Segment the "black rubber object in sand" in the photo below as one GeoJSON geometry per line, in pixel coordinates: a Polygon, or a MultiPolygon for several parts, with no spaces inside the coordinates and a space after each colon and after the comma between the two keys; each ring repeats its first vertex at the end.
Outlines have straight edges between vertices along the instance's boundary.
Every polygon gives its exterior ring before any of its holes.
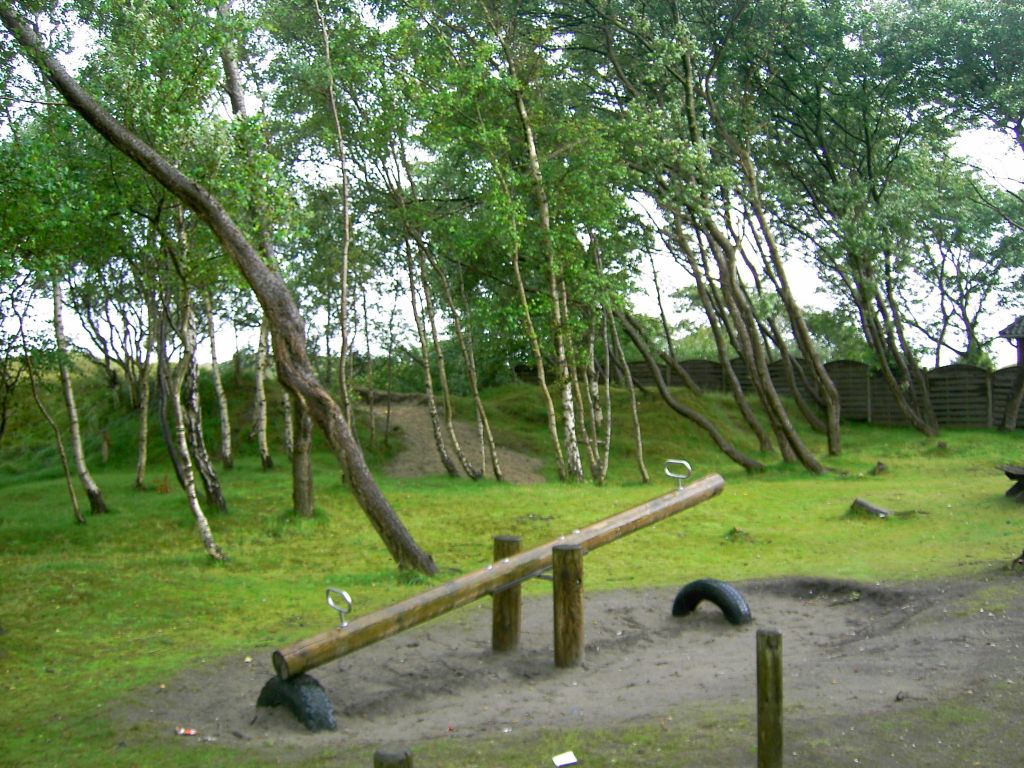
{"type": "Polygon", "coordinates": [[[266,683],[259,696],[257,706],[274,706],[286,705],[300,721],[311,731],[336,730],[337,726],[332,707],[323,688],[316,679],[306,674],[302,674],[284,681],[275,676],[266,683]]]}
{"type": "Polygon", "coordinates": [[[672,616],[684,616],[689,614],[704,600],[708,600],[721,609],[726,619],[734,625],[749,623],[752,619],[748,604],[738,590],[728,583],[714,579],[700,579],[687,584],[678,592],[673,604],[672,616]]]}

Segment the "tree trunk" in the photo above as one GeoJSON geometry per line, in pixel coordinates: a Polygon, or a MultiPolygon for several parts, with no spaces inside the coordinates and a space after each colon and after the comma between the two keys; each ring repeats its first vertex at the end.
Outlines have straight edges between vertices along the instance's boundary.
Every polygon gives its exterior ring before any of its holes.
{"type": "Polygon", "coordinates": [[[671,394],[665,382],[657,363],[638,330],[634,328],[625,314],[616,311],[615,315],[628,335],[647,363],[650,370],[655,379],[657,387],[664,401],[675,411],[695,424],[707,433],[723,453],[749,472],[764,471],[763,465],[747,456],[734,447],[707,418],[677,401],[671,394]]]}
{"type": "Polygon", "coordinates": [[[178,442],[168,416],[168,410],[171,406],[173,385],[167,351],[168,312],[166,292],[162,290],[159,317],[157,323],[157,371],[158,415],[161,431],[161,435],[179,485],[184,488],[186,482],[183,467],[183,460],[178,447],[178,442]]]}
{"type": "Polygon", "coordinates": [[[292,461],[294,457],[295,445],[295,431],[291,398],[287,390],[283,389],[281,393],[281,403],[283,422],[283,443],[287,458],[292,461]]]}
{"type": "Polygon", "coordinates": [[[280,381],[294,392],[303,396],[314,420],[319,424],[349,480],[358,501],[399,567],[417,569],[429,574],[436,572],[436,566],[430,556],[418,547],[375,483],[341,410],[317,379],[308,358],[303,318],[298,306],[283,279],[266,264],[219,202],[205,189],[183,174],[152,148],[118,122],[81,87],[55,58],[47,53],[37,35],[5,4],[0,4],[0,20],[14,36],[30,60],[57,88],[72,107],[109,142],[126,155],[200,216],[208,225],[254,291],[275,331],[276,359],[280,381]]]}
{"type": "Polygon", "coordinates": [[[545,360],[540,345],[540,341],[533,322],[525,287],[520,268],[519,249],[517,244],[512,244],[512,266],[521,307],[522,307],[526,333],[529,340],[537,370],[538,382],[545,402],[548,430],[553,446],[557,474],[560,480],[564,481],[568,478],[564,454],[558,431],[557,416],[552,396],[548,386],[545,368],[545,360]]]}
{"type": "Polygon", "coordinates": [[[823,474],[824,468],[798,435],[771,379],[768,367],[767,355],[758,332],[755,315],[745,288],[740,284],[735,262],[735,245],[710,222],[706,223],[711,249],[717,260],[724,296],[728,309],[735,319],[733,326],[741,345],[745,350],[752,380],[760,395],[774,429],[784,460],[789,460],[789,455],[793,455],[805,468],[817,474],[823,474]]]}
{"type": "Polygon", "coordinates": [[[634,429],[634,441],[638,468],[643,484],[650,483],[650,476],[645,464],[642,431],[639,416],[636,395],[630,368],[625,358],[617,325],[612,321],[611,313],[606,310],[613,343],[615,356],[619,359],[630,401],[631,416],[634,429]]]}
{"type": "Polygon", "coordinates": [[[58,363],[63,395],[68,415],[71,446],[79,477],[86,491],[90,504],[91,514],[102,514],[107,512],[107,507],[99,487],[95,482],[88,468],[82,441],[78,414],[68,362],[68,352],[62,318],[62,290],[59,281],[54,280],[52,284],[53,296],[55,338],[58,352],[58,363]]]}
{"type": "Polygon", "coordinates": [[[186,433],[186,440],[191,456],[190,462],[201,478],[206,493],[206,503],[220,512],[227,512],[227,503],[205,443],[202,426],[202,416],[199,389],[199,366],[196,357],[196,343],[195,320],[190,298],[183,288],[181,327],[183,354],[178,366],[187,364],[187,368],[182,371],[179,377],[181,381],[179,392],[183,397],[181,401],[182,417],[186,433]]]}
{"type": "Polygon", "coordinates": [[[138,387],[138,415],[139,419],[135,482],[134,486],[136,490],[144,490],[148,458],[148,442],[149,436],[148,421],[151,396],[151,385],[150,380],[152,353],[155,338],[154,333],[159,312],[152,294],[148,292],[146,300],[147,320],[147,336],[144,359],[139,369],[138,387]]]}
{"type": "MultiPolygon", "coordinates": [[[[174,418],[177,451],[181,460],[181,482],[190,510],[194,516],[201,541],[210,557],[219,561],[226,558],[214,539],[209,524],[198,499],[192,462],[190,458],[185,416],[181,398],[181,392],[184,380],[188,377],[193,361],[193,351],[186,349],[178,365],[178,370],[171,383],[170,401],[174,418]]],[[[191,322],[183,317],[183,327],[191,322]]]]}
{"type": "Polygon", "coordinates": [[[312,517],[314,513],[314,497],[311,455],[312,437],[312,420],[300,397],[296,396],[291,398],[293,418],[296,427],[294,445],[291,459],[292,463],[292,485],[293,507],[296,514],[305,517],[312,517]]]}
{"type": "Polygon", "coordinates": [[[41,414],[53,433],[60,460],[65,481],[75,521],[80,524],[86,524],[86,519],[82,514],[74,484],[69,461],[59,427],[41,399],[36,378],[31,360],[31,355],[26,345],[23,324],[20,331],[24,353],[24,363],[34,400],[41,414]]]}
{"type": "Polygon", "coordinates": [[[215,335],[216,331],[210,295],[208,293],[204,298],[207,317],[207,326],[210,343],[211,365],[214,389],[218,404],[220,435],[220,456],[223,468],[229,470],[233,468],[233,457],[230,410],[222,380],[217,356],[215,335]]]}
{"type": "Polygon", "coordinates": [[[255,388],[253,408],[253,422],[252,435],[256,438],[262,469],[267,470],[273,469],[273,460],[270,453],[267,433],[268,411],[265,382],[268,364],[268,351],[270,330],[269,319],[265,317],[261,325],[256,359],[255,388]]]}
{"type": "Polygon", "coordinates": [[[429,321],[431,342],[438,368],[438,377],[441,388],[446,430],[453,449],[466,475],[474,480],[481,479],[483,472],[471,464],[462,447],[455,430],[453,408],[447,374],[447,368],[436,324],[434,305],[422,255],[419,260],[419,272],[424,301],[424,313],[429,321]]]}
{"type": "MultiPolygon", "coordinates": [[[[558,272],[555,264],[548,199],[530,118],[522,93],[517,90],[514,94],[517,109],[526,140],[527,158],[538,208],[538,216],[546,259],[549,292],[551,301],[552,335],[555,351],[555,361],[561,397],[563,425],[563,438],[566,479],[582,482],[584,474],[576,436],[576,418],[566,345],[564,317],[561,311],[561,301],[558,272]]],[[[515,69],[509,59],[510,74],[516,78],[515,69]]]]}
{"type": "MultiPolygon", "coordinates": [[[[828,437],[828,455],[839,455],[841,450],[840,394],[831,379],[815,346],[802,311],[792,293],[781,254],[762,206],[757,175],[749,151],[734,142],[737,156],[740,161],[747,181],[755,217],[765,245],[764,263],[767,268],[785,308],[802,357],[810,366],[826,411],[825,431],[828,437]]],[[[794,394],[799,396],[794,383],[794,394]]]]}
{"type": "Polygon", "coordinates": [[[407,254],[407,268],[409,277],[410,295],[411,306],[420,346],[426,398],[428,411],[430,417],[435,445],[440,459],[449,477],[458,477],[458,470],[447,450],[443,435],[441,423],[434,393],[433,379],[431,371],[429,348],[423,317],[418,305],[414,263],[411,254],[407,254]]]}
{"type": "Polygon", "coordinates": [[[748,426],[757,439],[760,452],[765,453],[772,451],[771,438],[753,412],[730,360],[729,342],[721,325],[726,321],[723,310],[717,303],[708,283],[707,271],[697,257],[690,246],[683,230],[679,212],[674,210],[671,220],[673,240],[688,264],[696,285],[699,299],[704,310],[715,342],[719,361],[734,400],[748,426]]]}
{"type": "MultiPolygon", "coordinates": [[[[416,240],[420,253],[426,257],[441,286],[451,313],[453,330],[466,366],[467,377],[476,412],[478,428],[481,433],[481,451],[483,455],[485,440],[487,450],[491,457],[492,470],[496,480],[501,481],[503,477],[495,442],[480,392],[471,338],[463,326],[451,287],[450,283],[427,244],[417,235],[416,240]]],[[[484,459],[482,454],[480,467],[483,467],[484,459]]],[[[463,301],[464,309],[467,303],[463,301]]]]}
{"type": "Polygon", "coordinates": [[[339,364],[339,387],[341,402],[346,420],[351,423],[353,416],[346,365],[350,347],[348,315],[349,295],[349,258],[351,242],[351,218],[346,143],[337,108],[329,31],[318,0],[312,0],[321,34],[327,81],[327,99],[331,114],[337,158],[340,165],[340,174],[342,201],[342,226],[341,261],[339,265],[340,289],[338,319],[340,335],[339,364]]]}

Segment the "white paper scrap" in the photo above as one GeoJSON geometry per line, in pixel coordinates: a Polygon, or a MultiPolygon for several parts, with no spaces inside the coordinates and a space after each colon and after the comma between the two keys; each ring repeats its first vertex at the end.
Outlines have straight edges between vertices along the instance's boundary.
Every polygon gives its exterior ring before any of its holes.
{"type": "Polygon", "coordinates": [[[552,758],[553,762],[556,767],[578,765],[577,760],[573,752],[569,751],[555,756],[552,758]]]}

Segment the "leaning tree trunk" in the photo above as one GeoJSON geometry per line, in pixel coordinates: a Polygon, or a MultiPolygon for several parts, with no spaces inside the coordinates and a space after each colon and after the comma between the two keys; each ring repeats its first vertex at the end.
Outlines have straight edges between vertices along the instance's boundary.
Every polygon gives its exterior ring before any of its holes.
{"type": "Polygon", "coordinates": [[[88,468],[82,441],[78,413],[67,358],[67,343],[62,322],[62,291],[59,281],[54,280],[53,285],[54,327],[55,337],[58,353],[58,363],[63,395],[68,415],[72,453],[74,457],[78,474],[89,498],[91,514],[102,514],[108,511],[100,489],[94,480],[88,468]]]}
{"type": "Polygon", "coordinates": [[[233,468],[233,456],[230,412],[217,357],[215,334],[216,330],[210,297],[208,293],[204,298],[207,317],[207,327],[210,343],[211,367],[215,395],[217,400],[220,424],[220,448],[219,452],[223,468],[228,470],[233,468]]]}
{"type": "Polygon", "coordinates": [[[156,372],[158,403],[157,409],[162,438],[178,482],[184,488],[185,482],[182,460],[175,431],[168,416],[168,411],[171,407],[173,384],[167,348],[169,301],[166,294],[166,289],[161,289],[160,304],[157,326],[156,350],[157,354],[157,368],[156,372]]]}
{"type": "Polygon", "coordinates": [[[722,325],[727,322],[724,310],[716,299],[710,286],[705,251],[701,250],[702,260],[698,259],[687,239],[680,220],[682,214],[676,210],[672,217],[672,238],[689,267],[690,274],[694,279],[700,301],[708,321],[716,346],[718,358],[731,393],[744,420],[758,441],[760,451],[766,453],[772,450],[771,439],[753,412],[730,360],[728,339],[722,325]]]}
{"type": "Polygon", "coordinates": [[[219,480],[208,452],[203,434],[201,406],[199,390],[199,366],[196,357],[196,343],[195,320],[190,298],[186,288],[183,292],[183,303],[181,323],[183,354],[180,364],[189,366],[181,374],[180,392],[183,396],[181,403],[187,443],[191,456],[191,463],[200,476],[205,490],[206,502],[220,512],[227,512],[227,504],[219,480]]]}
{"type": "MultiPolygon", "coordinates": [[[[188,378],[190,369],[194,361],[194,347],[190,351],[187,346],[179,363],[178,370],[171,380],[170,402],[174,420],[176,446],[181,462],[181,484],[186,496],[187,502],[195,520],[200,538],[208,554],[215,560],[225,560],[224,554],[214,539],[208,522],[198,498],[192,461],[189,452],[189,444],[187,434],[185,410],[182,405],[181,394],[184,380],[188,378]]],[[[187,317],[183,319],[183,326],[188,326],[190,321],[187,317]]]]}
{"type": "Polygon", "coordinates": [[[458,469],[448,453],[444,440],[441,423],[434,393],[433,379],[431,372],[429,349],[425,327],[417,300],[417,290],[415,276],[415,268],[412,257],[407,255],[411,307],[420,345],[427,408],[431,423],[435,446],[439,457],[448,475],[452,477],[458,477],[458,469]]]}
{"type": "Polygon", "coordinates": [[[682,416],[695,424],[706,432],[722,452],[749,472],[764,471],[764,466],[735,448],[719,431],[708,418],[679,402],[673,397],[666,384],[656,361],[639,331],[630,321],[627,315],[616,311],[615,316],[635,346],[644,358],[655,380],[656,385],[665,403],[682,416]]]}
{"type": "Polygon", "coordinates": [[[82,514],[72,477],[72,473],[59,426],[46,407],[41,398],[34,370],[31,361],[31,356],[25,341],[23,326],[20,330],[25,357],[24,362],[34,400],[41,414],[53,433],[58,452],[75,521],[80,524],[86,524],[86,519],[82,514]]]}
{"type": "Polygon", "coordinates": [[[466,367],[467,378],[475,409],[481,444],[481,469],[484,465],[486,452],[490,454],[492,471],[496,480],[501,481],[503,476],[494,438],[480,392],[474,354],[468,332],[463,326],[450,282],[438,263],[428,244],[418,231],[415,238],[419,252],[429,263],[442,288],[448,306],[451,313],[452,327],[466,367]]]}
{"type": "Polygon", "coordinates": [[[312,417],[322,429],[362,508],[399,567],[417,569],[429,574],[437,571],[432,558],[417,545],[378,487],[338,405],[317,379],[308,357],[303,317],[295,300],[283,279],[268,266],[218,200],[116,120],[45,50],[37,34],[13,12],[8,4],[0,2],[0,20],[16,39],[28,58],[56,87],[72,108],[109,142],[194,211],[205,221],[254,291],[275,331],[277,370],[282,384],[305,398],[312,417]]]}
{"type": "Polygon", "coordinates": [[[484,471],[473,466],[462,447],[456,432],[454,422],[454,411],[447,374],[447,367],[437,328],[434,302],[426,274],[424,261],[421,256],[419,260],[419,271],[424,300],[423,310],[430,327],[430,338],[438,368],[438,378],[441,389],[446,431],[457,458],[467,476],[474,480],[480,479],[484,471]]]}

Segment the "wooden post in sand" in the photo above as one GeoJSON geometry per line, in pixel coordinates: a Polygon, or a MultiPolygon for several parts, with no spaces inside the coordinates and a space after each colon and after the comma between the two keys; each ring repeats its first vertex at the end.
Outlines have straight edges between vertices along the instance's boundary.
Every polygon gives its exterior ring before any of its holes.
{"type": "Polygon", "coordinates": [[[561,544],[553,547],[554,611],[554,651],[556,667],[563,668],[577,666],[582,662],[584,649],[583,576],[583,548],[578,544],[561,544]]]}
{"type": "Polygon", "coordinates": [[[757,654],[757,690],[758,768],[781,768],[783,751],[782,710],[783,698],[782,673],[782,635],[778,629],[761,629],[756,632],[757,654]]]}
{"type": "MultiPolygon", "coordinates": [[[[492,651],[497,652],[510,652],[518,647],[520,634],[521,620],[522,592],[520,583],[516,583],[500,591],[496,591],[492,598],[492,651]]],[[[520,552],[522,539],[517,536],[494,536],[493,562],[500,562],[520,552]]]]}

